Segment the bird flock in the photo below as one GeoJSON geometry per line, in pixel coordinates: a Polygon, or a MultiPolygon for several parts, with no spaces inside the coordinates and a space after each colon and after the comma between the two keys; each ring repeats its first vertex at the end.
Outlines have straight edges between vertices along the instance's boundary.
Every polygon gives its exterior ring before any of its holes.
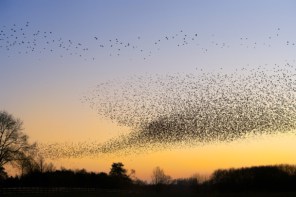
{"type": "Polygon", "coordinates": [[[43,150],[50,157],[80,157],[88,155],[119,154],[141,153],[169,148],[200,146],[207,144],[219,142],[225,143],[247,138],[251,136],[256,136],[291,132],[296,129],[296,69],[295,65],[287,63],[285,65],[265,66],[246,68],[230,73],[222,71],[214,72],[206,72],[199,70],[193,73],[155,74],[138,76],[133,76],[129,78],[113,80],[100,84],[81,100],[86,103],[101,116],[109,118],[119,125],[131,127],[131,131],[126,134],[122,134],[103,143],[93,143],[84,142],[77,146],[70,144],[62,144],[51,146],[43,146],[43,150]]]}
{"type": "Polygon", "coordinates": [[[0,50],[6,51],[7,57],[13,57],[13,55],[31,55],[29,54],[37,55],[46,54],[44,55],[55,54],[62,58],[67,55],[71,56],[75,55],[82,58],[86,60],[86,55],[89,48],[85,46],[80,42],[76,42],[71,39],[66,39],[56,35],[53,31],[49,31],[35,30],[31,28],[30,22],[26,22],[26,23],[22,25],[18,25],[14,24],[10,26],[5,25],[1,27],[0,32],[0,50]]]}
{"type": "Polygon", "coordinates": [[[121,82],[113,81],[98,85],[88,101],[93,109],[97,110],[98,113],[113,120],[118,124],[131,127],[133,131],[125,136],[121,136],[111,140],[102,145],[99,150],[106,153],[119,151],[134,150],[138,147],[157,144],[161,146],[184,144],[188,145],[218,142],[228,142],[254,135],[271,134],[286,132],[296,129],[296,67],[288,63],[282,66],[277,65],[270,69],[263,67],[249,69],[245,68],[241,71],[227,74],[222,72],[214,73],[207,73],[203,72],[187,74],[175,74],[144,76],[138,76],[121,82]]]}
{"type": "MultiPolygon", "coordinates": [[[[296,67],[293,63],[246,67],[230,72],[222,70],[214,72],[206,72],[199,68],[190,73],[146,74],[111,80],[99,84],[81,99],[83,103],[86,103],[101,116],[108,118],[119,125],[130,127],[130,132],[111,139],[103,143],[91,142],[39,144],[40,149],[46,157],[53,158],[94,156],[100,154],[135,153],[137,150],[147,152],[164,148],[196,146],[216,142],[229,142],[255,135],[284,133],[296,130],[296,67]]],[[[76,56],[86,60],[98,61],[97,55],[92,50],[106,54],[111,58],[116,58],[128,54],[135,54],[145,61],[170,44],[180,50],[188,46],[197,47],[198,51],[207,54],[214,47],[221,49],[232,47],[235,43],[217,41],[215,34],[211,35],[210,43],[204,43],[202,35],[197,32],[187,33],[181,29],[177,32],[161,36],[150,43],[144,40],[144,36],[138,36],[129,41],[118,38],[106,38],[96,35],[91,37],[91,44],[64,38],[51,31],[33,30],[29,21],[22,25],[2,26],[0,30],[0,48],[8,57],[19,54],[55,54],[62,58],[68,56],[76,56]]],[[[271,48],[276,41],[286,47],[295,47],[295,41],[279,39],[281,35],[281,28],[275,28],[273,32],[260,41],[245,36],[237,37],[238,46],[250,49],[255,49],[261,47],[271,48]]]]}
{"type": "Polygon", "coordinates": [[[198,32],[193,32],[187,33],[183,30],[163,35],[154,40],[148,39],[142,36],[136,36],[132,39],[128,41],[119,37],[107,38],[97,33],[87,38],[88,42],[78,41],[70,37],[66,38],[52,31],[46,31],[33,28],[30,22],[26,22],[25,24],[21,25],[14,24],[10,25],[4,25],[0,27],[0,50],[9,57],[15,57],[18,55],[28,55],[32,54],[38,57],[51,55],[55,55],[60,58],[71,57],[78,57],[86,61],[99,61],[102,56],[100,55],[104,54],[110,58],[114,58],[124,56],[128,56],[129,59],[137,57],[145,61],[158,54],[160,50],[175,47],[176,50],[182,50],[187,47],[193,47],[198,53],[206,54],[215,48],[223,50],[223,49],[240,46],[241,47],[252,49],[263,47],[271,47],[278,40],[283,46],[296,47],[295,45],[296,41],[280,39],[281,35],[281,30],[279,27],[274,29],[272,33],[267,35],[260,41],[244,36],[242,36],[235,38],[237,42],[217,41],[216,35],[214,34],[209,35],[210,38],[205,38],[203,34],[198,32]]]}

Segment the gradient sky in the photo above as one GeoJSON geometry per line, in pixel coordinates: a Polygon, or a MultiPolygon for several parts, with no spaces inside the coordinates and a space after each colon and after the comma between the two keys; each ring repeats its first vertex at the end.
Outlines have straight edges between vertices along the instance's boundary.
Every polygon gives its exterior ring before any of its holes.
{"type": "MultiPolygon", "coordinates": [[[[53,37],[80,43],[89,49],[81,58],[77,55],[71,56],[56,47],[54,52],[45,51],[26,54],[17,52],[24,50],[16,47],[8,51],[0,47],[0,108],[23,120],[25,131],[30,137],[31,141],[36,141],[41,143],[90,141],[103,142],[123,132],[128,132],[129,128],[120,127],[107,118],[100,116],[86,104],[79,100],[98,84],[109,80],[147,73],[191,73],[201,68],[213,73],[222,67],[226,71],[247,66],[269,65],[291,63],[295,65],[296,47],[291,44],[296,41],[296,20],[296,1],[275,1],[271,0],[259,1],[240,1],[234,0],[218,1],[173,1],[169,0],[159,1],[117,0],[99,1],[57,0],[27,1],[13,0],[0,0],[0,30],[8,31],[15,26],[22,27],[29,23],[26,30],[28,34],[38,31],[51,32],[53,37]],[[123,51],[120,56],[109,56],[110,52],[99,47],[97,42],[108,43],[109,39],[115,38],[141,46],[146,51],[152,51],[152,56],[144,60],[141,52],[123,51]],[[159,49],[153,45],[154,41],[181,32],[191,35],[198,34],[198,41],[193,45],[181,48],[176,46],[174,42],[164,42],[159,49]],[[228,48],[220,49],[216,44],[228,43],[228,48]],[[247,47],[256,42],[258,46],[255,50],[247,47]],[[240,38],[248,38],[243,44],[240,38]],[[204,48],[208,49],[207,53],[202,52],[204,48]],[[98,37],[98,42],[93,37],[98,37]],[[285,45],[288,40],[290,45],[285,45]]],[[[183,149],[178,148],[168,150],[121,157],[117,155],[89,157],[74,159],[62,159],[54,161],[57,167],[84,168],[88,170],[108,172],[112,162],[122,161],[128,169],[135,169],[138,178],[149,179],[154,167],[159,166],[173,177],[187,177],[195,173],[207,174],[218,168],[222,168],[285,163],[296,164],[296,138],[294,134],[274,136],[263,136],[253,139],[225,144],[211,144],[201,147],[194,147],[183,149]]]]}

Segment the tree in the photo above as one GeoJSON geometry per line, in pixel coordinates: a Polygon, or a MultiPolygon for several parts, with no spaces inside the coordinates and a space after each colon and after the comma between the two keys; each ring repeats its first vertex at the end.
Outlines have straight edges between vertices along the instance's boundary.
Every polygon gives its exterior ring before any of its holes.
{"type": "Polygon", "coordinates": [[[127,173],[127,171],[124,167],[124,165],[120,162],[116,163],[113,163],[111,167],[111,169],[109,173],[110,176],[119,177],[128,177],[126,173],[127,173]]]}
{"type": "Polygon", "coordinates": [[[171,177],[170,176],[165,174],[163,169],[159,168],[161,167],[156,167],[153,171],[152,175],[151,179],[152,177],[152,184],[157,185],[161,185],[170,184],[171,180],[171,177]]]}
{"type": "Polygon", "coordinates": [[[3,167],[5,164],[18,162],[26,158],[27,153],[35,147],[35,144],[29,144],[28,140],[28,136],[22,132],[23,128],[22,127],[22,121],[13,117],[13,116],[9,114],[5,111],[0,111],[0,167],[3,167]]]}
{"type": "Polygon", "coordinates": [[[0,181],[3,180],[7,179],[8,176],[7,173],[6,173],[4,168],[2,167],[0,167],[0,181]]]}
{"type": "Polygon", "coordinates": [[[39,149],[35,148],[30,151],[20,160],[16,162],[16,166],[21,170],[21,174],[22,176],[27,175],[31,173],[36,173],[36,172],[40,173],[51,172],[55,171],[55,168],[53,164],[51,163],[47,163],[42,155],[38,150],[39,149]]]}
{"type": "Polygon", "coordinates": [[[31,155],[28,155],[21,158],[21,159],[17,161],[17,165],[18,167],[21,171],[21,176],[23,176],[31,173],[35,171],[36,171],[36,163],[31,155]]]}
{"type": "Polygon", "coordinates": [[[124,167],[123,163],[119,162],[117,163],[113,163],[110,170],[109,174],[110,178],[110,182],[109,182],[111,187],[114,188],[126,188],[130,186],[131,186],[132,182],[131,178],[127,175],[127,171],[124,167]]]}

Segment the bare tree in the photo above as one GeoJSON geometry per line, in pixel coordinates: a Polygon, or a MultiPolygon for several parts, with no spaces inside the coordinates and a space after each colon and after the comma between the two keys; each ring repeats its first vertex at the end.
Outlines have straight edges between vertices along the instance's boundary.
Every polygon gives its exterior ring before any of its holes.
{"type": "Polygon", "coordinates": [[[54,165],[52,164],[54,163],[49,162],[51,163],[46,164],[46,167],[45,172],[54,172],[56,169],[54,165]]]}
{"type": "Polygon", "coordinates": [[[2,167],[0,167],[0,181],[6,179],[8,177],[7,173],[6,173],[4,168],[2,167]]]}
{"type": "Polygon", "coordinates": [[[133,169],[131,169],[128,175],[128,178],[129,176],[132,180],[136,180],[137,179],[135,175],[136,173],[137,172],[133,169]]]}
{"type": "Polygon", "coordinates": [[[22,176],[28,174],[35,172],[43,173],[47,172],[51,172],[55,171],[55,166],[50,162],[51,163],[47,163],[45,159],[42,155],[38,150],[39,149],[35,148],[25,154],[21,159],[16,162],[15,161],[15,166],[19,168],[22,176]]]}
{"type": "Polygon", "coordinates": [[[163,169],[159,168],[161,167],[157,167],[153,170],[152,175],[152,184],[157,185],[166,184],[170,184],[171,180],[171,177],[170,176],[165,174],[163,169]]]}
{"type": "Polygon", "coordinates": [[[44,157],[42,155],[38,154],[36,157],[35,161],[36,163],[36,167],[38,171],[42,173],[46,171],[46,165],[44,157]]]}
{"type": "Polygon", "coordinates": [[[23,176],[27,174],[29,174],[35,171],[36,171],[36,165],[37,165],[32,156],[31,155],[27,155],[25,156],[24,156],[19,160],[16,162],[16,166],[20,169],[21,173],[21,176],[23,176]]]}
{"type": "Polygon", "coordinates": [[[5,164],[10,163],[14,163],[22,160],[26,158],[27,153],[35,147],[35,144],[29,144],[28,140],[28,136],[22,132],[22,121],[13,117],[13,116],[9,114],[5,111],[0,111],[0,167],[3,167],[5,164]]]}

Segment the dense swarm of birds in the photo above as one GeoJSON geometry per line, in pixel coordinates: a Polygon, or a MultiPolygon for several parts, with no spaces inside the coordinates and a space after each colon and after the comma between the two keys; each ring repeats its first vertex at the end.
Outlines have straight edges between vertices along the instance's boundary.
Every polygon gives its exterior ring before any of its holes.
{"type": "Polygon", "coordinates": [[[276,66],[271,69],[259,67],[229,74],[220,72],[216,73],[177,74],[167,75],[139,76],[123,81],[113,81],[98,85],[91,96],[87,97],[87,101],[100,114],[113,120],[119,124],[133,128],[132,133],[109,141],[99,149],[103,152],[113,152],[117,150],[135,149],[139,146],[150,144],[170,145],[200,143],[210,143],[215,141],[226,142],[232,141],[252,135],[256,135],[287,132],[296,129],[296,68],[288,63],[283,66],[276,66]]]}
{"type": "Polygon", "coordinates": [[[60,143],[62,142],[50,143],[38,143],[37,146],[38,150],[41,152],[44,157],[52,159],[71,158],[92,157],[96,157],[96,156],[101,153],[98,151],[98,147],[102,145],[101,144],[95,141],[91,141],[93,142],[89,141],[71,142],[66,142],[60,143]]]}
{"type": "MultiPolygon", "coordinates": [[[[43,144],[39,145],[47,157],[55,158],[68,157],[77,157],[107,153],[129,153],[138,150],[151,151],[149,150],[181,146],[193,146],[216,142],[229,142],[254,135],[284,133],[296,129],[296,66],[287,62],[285,65],[268,65],[251,68],[244,68],[231,73],[221,70],[217,72],[208,72],[198,69],[193,73],[185,73],[140,75],[108,81],[98,85],[88,94],[83,97],[82,101],[90,105],[99,115],[109,118],[119,125],[131,127],[131,132],[117,137],[101,144],[94,142],[43,144]]],[[[69,39],[62,38],[51,31],[31,30],[29,21],[23,25],[2,26],[0,30],[0,50],[5,51],[8,56],[20,54],[49,54],[54,53],[62,58],[67,55],[80,57],[86,60],[96,61],[97,57],[87,55],[94,49],[87,44],[69,39]]],[[[153,55],[168,43],[181,50],[182,47],[191,46],[197,47],[201,52],[206,54],[214,47],[222,49],[231,47],[233,43],[216,41],[215,34],[211,35],[211,43],[203,43],[203,38],[197,33],[187,33],[181,30],[176,33],[162,36],[153,42],[141,46],[142,37],[138,36],[132,41],[125,41],[119,38],[103,38],[97,35],[92,38],[97,48],[103,50],[112,58],[120,56],[126,51],[133,51],[145,60],[153,55]]],[[[274,32],[260,42],[244,36],[236,38],[240,47],[255,49],[259,47],[272,47],[272,40],[276,40],[284,46],[295,47],[295,41],[278,39],[281,34],[281,28],[275,28],[274,32]]]]}
{"type": "Polygon", "coordinates": [[[283,133],[289,132],[296,129],[296,67],[288,63],[284,65],[277,65],[271,68],[262,66],[247,68],[231,73],[221,71],[208,73],[203,71],[198,71],[188,74],[180,73],[161,75],[151,75],[133,76],[129,78],[115,80],[100,84],[89,94],[82,99],[102,116],[112,119],[117,124],[130,127],[131,132],[119,136],[101,144],[93,142],[92,144],[85,142],[77,146],[67,144],[51,147],[47,153],[50,157],[56,157],[58,152],[60,157],[78,157],[87,155],[108,154],[120,154],[140,152],[146,152],[168,148],[199,146],[206,144],[218,142],[230,142],[254,136],[283,133]]]}

